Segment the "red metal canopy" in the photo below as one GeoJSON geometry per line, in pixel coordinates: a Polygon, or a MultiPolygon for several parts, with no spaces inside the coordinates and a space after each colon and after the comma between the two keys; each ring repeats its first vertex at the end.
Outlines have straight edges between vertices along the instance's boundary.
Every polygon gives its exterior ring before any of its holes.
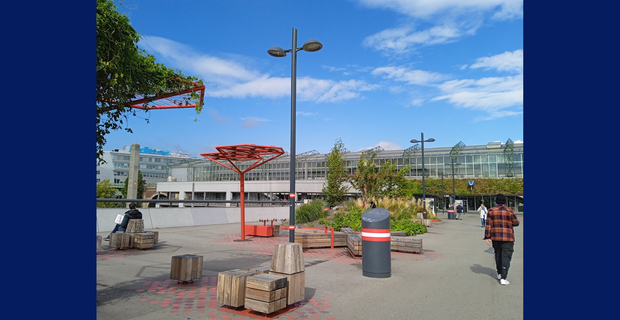
{"type": "Polygon", "coordinates": [[[250,144],[240,144],[242,145],[219,146],[215,148],[219,151],[218,152],[208,153],[201,153],[200,155],[240,174],[240,192],[241,214],[241,241],[245,240],[245,214],[244,191],[244,174],[249,171],[284,154],[284,150],[280,147],[256,145],[250,144]],[[248,168],[242,171],[233,161],[255,161],[248,168]],[[229,166],[219,161],[227,160],[232,165],[229,166]],[[262,157],[268,155],[276,155],[267,159],[262,157]]]}

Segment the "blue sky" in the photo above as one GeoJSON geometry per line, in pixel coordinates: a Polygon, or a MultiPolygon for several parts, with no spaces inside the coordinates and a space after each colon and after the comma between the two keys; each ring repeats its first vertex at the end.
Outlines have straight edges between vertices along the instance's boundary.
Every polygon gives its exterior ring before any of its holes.
{"type": "Polygon", "coordinates": [[[138,45],[162,63],[189,75],[201,77],[206,83],[205,104],[201,115],[190,109],[156,110],[130,117],[128,123],[134,132],[116,131],[108,135],[104,150],[111,150],[135,143],[153,148],[190,153],[191,157],[199,157],[199,153],[216,151],[215,146],[245,143],[278,146],[290,151],[290,91],[291,57],[275,58],[266,53],[274,45],[290,50],[292,43],[292,28],[298,29],[297,47],[310,39],[322,41],[323,49],[317,52],[299,51],[297,55],[297,124],[296,154],[314,150],[326,154],[340,137],[348,150],[355,151],[380,146],[387,150],[408,148],[412,139],[420,139],[420,133],[436,140],[425,147],[450,147],[461,141],[467,145],[482,145],[492,141],[523,141],[523,0],[446,0],[426,1],[408,0],[272,1],[149,1],[127,0],[118,6],[120,12],[127,14],[133,27],[144,37],[138,45]]]}

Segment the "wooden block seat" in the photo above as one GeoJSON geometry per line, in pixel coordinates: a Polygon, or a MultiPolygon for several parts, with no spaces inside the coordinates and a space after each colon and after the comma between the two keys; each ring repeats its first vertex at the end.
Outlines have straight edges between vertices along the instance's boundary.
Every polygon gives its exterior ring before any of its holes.
{"type": "Polygon", "coordinates": [[[144,220],[142,219],[132,219],[128,221],[127,228],[124,233],[143,233],[144,231],[144,220]]]}
{"type": "Polygon", "coordinates": [[[98,255],[101,250],[102,244],[102,236],[97,235],[97,253],[98,255]]]}
{"type": "Polygon", "coordinates": [[[200,279],[202,276],[203,260],[203,256],[188,254],[183,255],[179,255],[171,257],[171,264],[170,279],[186,282],[191,281],[192,283],[194,279],[200,279]]]}
{"type": "Polygon", "coordinates": [[[142,249],[149,249],[154,247],[154,234],[152,233],[148,233],[144,232],[146,233],[136,233],[132,234],[132,246],[133,248],[142,249]]]}
{"type": "Polygon", "coordinates": [[[422,253],[423,251],[422,242],[422,238],[412,237],[405,237],[391,236],[390,247],[392,251],[397,251],[413,253],[422,253]]]}
{"type": "Polygon", "coordinates": [[[304,300],[305,296],[305,262],[303,254],[303,248],[300,243],[287,243],[275,244],[274,253],[272,257],[272,262],[270,266],[270,275],[283,276],[287,278],[287,305],[304,300]]]}
{"type": "Polygon", "coordinates": [[[218,273],[217,291],[216,298],[218,303],[233,307],[240,307],[245,305],[246,280],[250,277],[256,275],[256,273],[252,271],[239,269],[234,269],[218,273]]]}
{"type": "Polygon", "coordinates": [[[245,308],[268,314],[287,307],[287,294],[288,288],[287,277],[273,274],[259,274],[248,277],[246,280],[245,295],[245,308]]]}
{"type": "Polygon", "coordinates": [[[270,266],[254,266],[256,267],[244,268],[243,270],[254,272],[256,274],[268,274],[270,270],[270,266]]]}
{"type": "Polygon", "coordinates": [[[156,231],[148,230],[143,232],[148,233],[152,233],[154,237],[153,238],[153,244],[158,244],[158,239],[159,231],[156,231]]]}
{"type": "Polygon", "coordinates": [[[110,237],[109,246],[114,248],[117,249],[125,249],[132,248],[132,234],[130,234],[122,232],[115,232],[110,235],[110,237]]]}
{"type": "Polygon", "coordinates": [[[303,254],[303,250],[301,244],[288,242],[289,243],[281,243],[275,244],[274,250],[270,267],[270,272],[276,272],[286,274],[292,274],[305,271],[305,262],[303,254]]]}

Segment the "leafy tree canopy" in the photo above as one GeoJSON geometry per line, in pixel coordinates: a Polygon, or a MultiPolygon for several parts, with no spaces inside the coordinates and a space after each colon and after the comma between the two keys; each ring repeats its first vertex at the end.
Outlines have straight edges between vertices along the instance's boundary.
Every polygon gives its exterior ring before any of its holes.
{"type": "MultiPolygon", "coordinates": [[[[97,132],[97,161],[103,162],[103,147],[106,142],[105,136],[112,130],[123,129],[123,119],[127,119],[128,115],[136,116],[136,110],[128,107],[127,103],[135,99],[149,97],[149,98],[190,88],[193,82],[202,84],[202,80],[195,77],[188,76],[155,62],[155,58],[136,46],[141,36],[131,25],[128,17],[120,13],[112,0],[97,0],[96,16],[97,58],[96,80],[97,132]]],[[[195,101],[199,96],[194,93],[183,97],[186,104],[195,101]]],[[[199,114],[203,106],[197,104],[196,110],[199,114]]],[[[125,126],[126,132],[132,132],[130,128],[125,126]]]]}
{"type": "Polygon", "coordinates": [[[343,201],[349,188],[345,183],[347,179],[345,163],[342,155],[344,152],[344,144],[340,138],[335,143],[331,151],[327,156],[327,171],[326,182],[324,183],[322,191],[326,195],[326,199],[328,206],[335,206],[343,201]]]}

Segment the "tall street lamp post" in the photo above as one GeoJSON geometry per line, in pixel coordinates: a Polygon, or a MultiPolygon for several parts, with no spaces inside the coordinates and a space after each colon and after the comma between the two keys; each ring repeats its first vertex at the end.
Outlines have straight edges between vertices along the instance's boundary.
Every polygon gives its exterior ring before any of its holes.
{"type": "Polygon", "coordinates": [[[292,31],[292,48],[287,50],[277,46],[272,47],[267,51],[271,56],[278,57],[285,57],[287,52],[292,52],[291,75],[291,127],[290,150],[290,154],[291,158],[290,163],[290,190],[289,203],[290,207],[289,226],[289,242],[294,242],[295,214],[295,169],[296,161],[295,157],[296,153],[296,70],[297,51],[304,50],[304,51],[313,52],[320,50],[323,46],[318,40],[307,40],[302,47],[297,48],[297,29],[293,28],[292,31]]]}
{"type": "Polygon", "coordinates": [[[427,214],[426,211],[426,207],[425,186],[425,179],[424,158],[424,142],[433,142],[436,140],[433,138],[429,138],[428,140],[424,140],[424,135],[422,131],[421,136],[421,140],[419,141],[415,139],[413,139],[409,142],[414,143],[421,143],[422,166],[422,172],[423,192],[423,216],[425,219],[427,214]]]}

